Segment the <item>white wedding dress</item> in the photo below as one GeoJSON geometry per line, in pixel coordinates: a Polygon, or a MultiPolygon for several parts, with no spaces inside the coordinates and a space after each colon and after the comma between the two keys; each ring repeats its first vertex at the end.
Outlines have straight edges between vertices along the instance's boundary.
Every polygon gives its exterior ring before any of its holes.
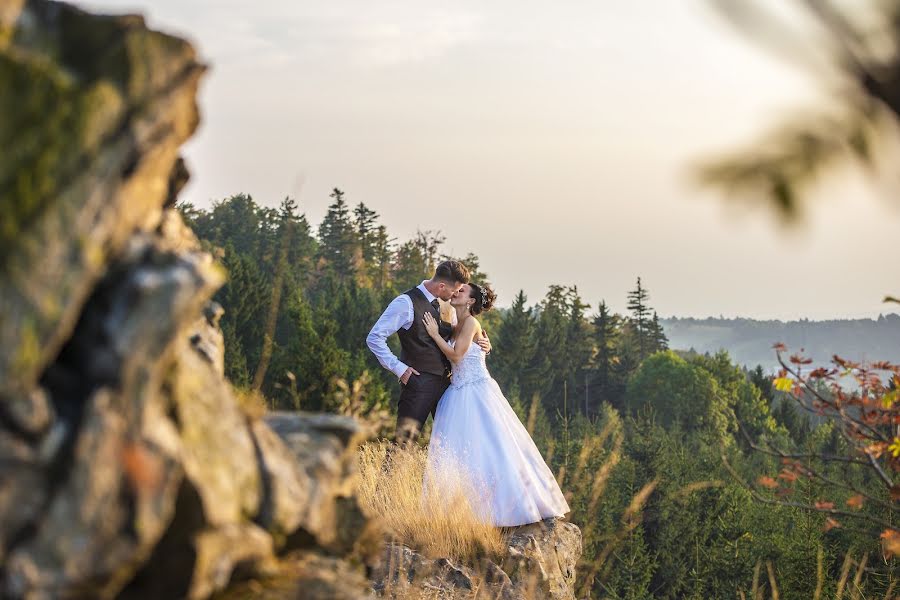
{"type": "Polygon", "coordinates": [[[464,482],[469,503],[481,519],[495,526],[514,526],[537,522],[543,519],[566,514],[570,509],[553,475],[527,431],[487,369],[484,352],[473,342],[463,359],[454,365],[451,384],[439,401],[434,419],[426,466],[425,499],[432,507],[454,502],[460,480],[464,482]]]}

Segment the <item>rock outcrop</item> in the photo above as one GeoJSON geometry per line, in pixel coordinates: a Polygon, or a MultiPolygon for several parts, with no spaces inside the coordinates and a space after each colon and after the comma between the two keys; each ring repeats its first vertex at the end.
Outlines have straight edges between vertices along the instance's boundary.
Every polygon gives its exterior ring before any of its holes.
{"type": "Polygon", "coordinates": [[[0,3],[0,177],[0,529],[0,596],[18,598],[205,598],[239,579],[278,573],[288,552],[298,568],[291,577],[297,589],[317,590],[319,597],[365,597],[368,592],[360,562],[379,535],[353,500],[355,449],[366,434],[355,420],[334,416],[272,414],[261,420],[243,412],[222,373],[222,339],[216,323],[222,311],[210,299],[225,277],[173,210],[175,196],[187,178],[178,150],[199,123],[194,95],[204,70],[188,42],[148,29],[139,16],[97,16],[50,0],[7,0],[0,3]]]}
{"type": "Polygon", "coordinates": [[[210,300],[226,278],[172,207],[188,176],[178,150],[197,126],[196,88],[205,69],[188,42],[148,29],[139,16],[97,16],[52,0],[0,0],[0,296],[0,596],[14,598],[239,598],[313,598],[347,600],[370,597],[373,587],[364,570],[383,551],[385,560],[374,570],[374,593],[392,597],[398,588],[422,585],[427,597],[471,595],[474,585],[501,598],[572,598],[574,568],[580,554],[580,532],[571,524],[554,520],[513,531],[505,559],[466,567],[448,559],[429,560],[402,546],[384,545],[381,529],[359,508],[354,494],[357,446],[368,436],[365,427],[353,419],[332,415],[273,413],[260,418],[242,409],[223,373],[222,309],[210,300]]]}
{"type": "Polygon", "coordinates": [[[477,563],[467,565],[449,558],[430,559],[403,545],[391,543],[385,545],[380,565],[373,573],[373,589],[385,598],[425,597],[443,600],[478,598],[496,598],[500,600],[533,600],[537,599],[574,600],[576,567],[582,552],[581,533],[577,526],[560,519],[549,519],[542,522],[516,528],[508,534],[506,555],[496,561],[484,558],[477,563]]]}

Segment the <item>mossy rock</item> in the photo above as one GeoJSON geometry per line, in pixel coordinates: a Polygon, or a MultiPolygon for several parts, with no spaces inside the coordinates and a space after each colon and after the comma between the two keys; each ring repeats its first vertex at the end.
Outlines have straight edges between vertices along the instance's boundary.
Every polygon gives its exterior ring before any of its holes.
{"type": "Polygon", "coordinates": [[[0,201],[4,211],[0,226],[0,257],[6,256],[29,226],[52,203],[54,198],[93,158],[105,141],[126,126],[130,116],[140,111],[154,95],[164,90],[179,71],[194,66],[195,53],[186,41],[146,29],[140,16],[96,16],[67,5],[47,2],[27,2],[24,9],[26,13],[10,31],[1,32],[10,42],[0,45],[0,122],[0,201]]]}

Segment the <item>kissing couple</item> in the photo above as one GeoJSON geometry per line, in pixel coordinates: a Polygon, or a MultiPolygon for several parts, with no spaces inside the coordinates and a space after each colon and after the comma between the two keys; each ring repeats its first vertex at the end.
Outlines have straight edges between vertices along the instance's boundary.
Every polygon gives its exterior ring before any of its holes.
{"type": "MultiPolygon", "coordinates": [[[[462,473],[479,492],[469,501],[486,522],[498,527],[523,525],[566,514],[570,509],[553,475],[527,431],[487,369],[485,355],[491,351],[491,344],[477,316],[493,307],[496,293],[485,284],[471,283],[468,269],[460,261],[448,260],[438,265],[432,278],[396,297],[388,306],[368,334],[366,342],[382,366],[398,376],[401,387],[394,440],[403,447],[417,441],[428,415],[433,417],[426,472],[440,496],[441,472],[450,468],[462,473]],[[400,338],[401,356],[395,357],[386,340],[395,333],[400,338]]],[[[453,478],[445,477],[447,486],[453,478]]]]}

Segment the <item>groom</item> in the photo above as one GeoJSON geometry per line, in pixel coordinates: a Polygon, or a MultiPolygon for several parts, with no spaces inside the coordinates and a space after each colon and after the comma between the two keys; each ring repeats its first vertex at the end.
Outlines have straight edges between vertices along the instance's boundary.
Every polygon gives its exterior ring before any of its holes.
{"type": "MultiPolygon", "coordinates": [[[[429,414],[434,415],[438,401],[450,383],[450,363],[428,334],[423,324],[424,315],[429,312],[439,323],[440,334],[445,340],[451,336],[453,324],[441,320],[441,301],[449,301],[469,279],[469,270],[460,261],[448,260],[438,265],[432,278],[396,297],[388,306],[372,328],[366,339],[367,344],[382,366],[398,376],[402,387],[398,407],[395,441],[401,445],[411,444],[417,439],[429,414]],[[401,342],[401,354],[399,360],[387,346],[387,338],[396,332],[401,342]]],[[[486,352],[490,352],[491,345],[487,337],[475,341],[486,352]]],[[[455,321],[456,314],[453,310],[451,321],[455,321]]]]}

